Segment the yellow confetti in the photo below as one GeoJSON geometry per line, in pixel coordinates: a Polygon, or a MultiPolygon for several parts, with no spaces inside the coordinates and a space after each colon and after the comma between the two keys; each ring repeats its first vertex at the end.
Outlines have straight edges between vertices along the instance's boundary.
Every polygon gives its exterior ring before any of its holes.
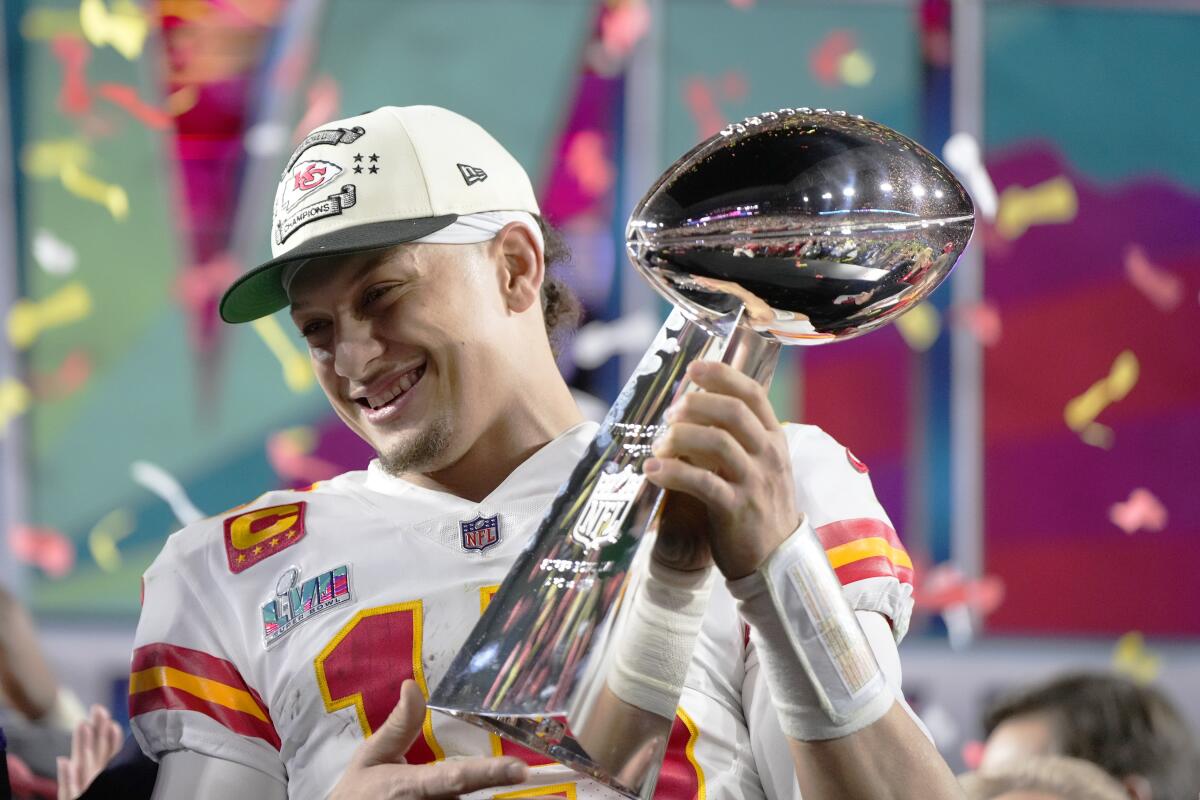
{"type": "Polygon", "coordinates": [[[169,94],[165,102],[165,109],[170,116],[179,116],[191,110],[198,101],[198,88],[194,85],[187,85],[169,94]]]}
{"type": "Polygon", "coordinates": [[[8,336],[14,348],[26,349],[46,330],[76,322],[86,317],[92,310],[91,296],[85,285],[78,281],[72,281],[47,297],[39,301],[23,299],[14,304],[9,313],[7,323],[8,336]]]}
{"type": "Polygon", "coordinates": [[[315,381],[309,361],[296,347],[283,331],[277,320],[272,317],[263,317],[252,323],[254,329],[260,336],[281,364],[285,383],[292,392],[301,393],[311,389],[315,381]]]}
{"type": "Polygon", "coordinates": [[[27,387],[16,378],[7,378],[0,381],[0,438],[4,437],[9,422],[27,411],[32,403],[32,396],[27,387]]]}
{"type": "Polygon", "coordinates": [[[79,22],[86,39],[95,47],[110,46],[128,60],[133,61],[141,55],[148,32],[149,26],[146,18],[133,0],[115,0],[110,11],[103,0],[81,0],[79,10],[79,22]]]}
{"type": "Polygon", "coordinates": [[[21,36],[29,40],[49,40],[61,35],[80,35],[82,30],[78,11],[65,9],[35,8],[29,10],[22,18],[20,25],[21,36]]]}
{"type": "Polygon", "coordinates": [[[1093,384],[1087,391],[1068,402],[1064,410],[1064,419],[1069,428],[1078,433],[1088,428],[1102,411],[1110,405],[1123,399],[1137,383],[1139,372],[1139,363],[1135,353],[1126,349],[1115,358],[1107,377],[1093,384]]]}
{"type": "Polygon", "coordinates": [[[1136,631],[1125,634],[1118,639],[1113,651],[1112,664],[1114,671],[1124,675],[1141,684],[1151,684],[1157,677],[1161,668],[1161,659],[1146,648],[1142,634],[1136,631]]]}
{"type": "Polygon", "coordinates": [[[82,168],[86,166],[92,154],[84,141],[70,138],[39,141],[26,146],[22,152],[22,170],[32,177],[41,178],[59,178],[64,166],[71,165],[82,168]]]}
{"type": "Polygon", "coordinates": [[[130,535],[134,530],[134,521],[130,512],[122,508],[109,513],[98,522],[89,534],[88,539],[89,550],[97,565],[105,572],[115,572],[120,568],[121,558],[118,546],[119,542],[130,535]]]}
{"type": "Polygon", "coordinates": [[[898,330],[911,349],[918,352],[923,352],[929,349],[937,339],[940,334],[942,325],[939,313],[933,306],[925,302],[918,304],[897,318],[896,323],[898,330]]]}
{"type": "Polygon", "coordinates": [[[63,186],[70,192],[78,197],[98,203],[104,206],[116,221],[123,221],[128,217],[129,207],[127,194],[121,186],[108,183],[85,173],[73,164],[63,166],[60,176],[63,186]]]}
{"type": "Polygon", "coordinates": [[[870,83],[875,74],[875,65],[869,56],[861,50],[853,50],[841,59],[838,66],[839,75],[843,82],[850,86],[861,87],[870,83]]]}
{"type": "Polygon", "coordinates": [[[158,12],[161,17],[174,17],[181,20],[195,21],[207,18],[212,8],[206,0],[160,0],[158,4],[158,12]]]}
{"type": "Polygon", "coordinates": [[[1014,240],[1024,234],[1034,224],[1064,223],[1074,220],[1078,210],[1078,199],[1073,185],[1066,176],[1059,176],[1031,187],[1010,186],[1000,195],[996,226],[997,231],[1007,239],[1014,240]]]}

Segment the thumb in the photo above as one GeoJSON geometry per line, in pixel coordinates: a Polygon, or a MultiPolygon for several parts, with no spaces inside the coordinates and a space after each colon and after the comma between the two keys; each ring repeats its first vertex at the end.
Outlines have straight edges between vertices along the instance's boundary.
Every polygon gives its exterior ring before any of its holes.
{"type": "Polygon", "coordinates": [[[414,680],[405,680],[401,686],[400,699],[385,722],[361,745],[360,762],[364,767],[379,764],[405,764],[404,755],[420,733],[425,717],[426,706],[422,691],[414,680]]]}

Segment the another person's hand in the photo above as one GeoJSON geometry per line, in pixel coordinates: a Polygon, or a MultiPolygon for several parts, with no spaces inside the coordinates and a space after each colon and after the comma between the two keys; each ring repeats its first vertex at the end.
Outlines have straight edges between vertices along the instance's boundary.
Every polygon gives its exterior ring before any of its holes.
{"type": "Polygon", "coordinates": [[[57,758],[58,800],[73,800],[81,795],[117,752],[121,749],[124,737],[121,728],[114,722],[106,709],[98,705],[93,705],[87,718],[77,724],[73,732],[70,756],[57,758]]]}
{"type": "Polygon", "coordinates": [[[400,700],[383,725],[357,748],[346,771],[330,796],[330,800],[379,800],[407,798],[453,798],[481,789],[518,784],[526,779],[528,771],[524,763],[513,757],[472,757],[421,765],[408,765],[403,755],[419,734],[425,717],[425,700],[416,682],[409,680],[402,685],[400,700]]]}
{"type": "MultiPolygon", "coordinates": [[[[795,530],[801,519],[796,507],[790,455],[786,436],[773,411],[764,387],[729,365],[713,362],[692,362],[687,374],[702,391],[692,392],[677,401],[667,419],[670,428],[653,446],[654,458],[646,460],[643,468],[648,480],[665,489],[686,494],[702,502],[707,510],[709,543],[715,563],[729,581],[751,574],[795,530]]],[[[681,534],[669,502],[660,528],[669,528],[673,537],[681,534]]],[[[684,517],[695,516],[694,509],[680,508],[684,517]]]]}

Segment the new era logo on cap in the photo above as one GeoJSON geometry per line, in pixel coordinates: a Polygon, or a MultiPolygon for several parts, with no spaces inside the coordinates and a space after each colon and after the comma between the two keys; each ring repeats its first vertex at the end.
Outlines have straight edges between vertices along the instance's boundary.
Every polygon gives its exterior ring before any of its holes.
{"type": "Polygon", "coordinates": [[[458,162],[457,166],[463,178],[468,186],[486,180],[488,176],[486,172],[482,169],[458,162]]]}

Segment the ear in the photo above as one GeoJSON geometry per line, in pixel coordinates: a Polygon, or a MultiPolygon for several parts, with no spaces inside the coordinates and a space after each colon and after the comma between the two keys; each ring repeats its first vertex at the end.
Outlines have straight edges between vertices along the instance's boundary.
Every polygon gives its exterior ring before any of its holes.
{"type": "Polygon", "coordinates": [[[542,252],[532,233],[522,223],[514,222],[504,227],[493,240],[499,251],[500,284],[508,307],[512,312],[522,313],[540,301],[540,291],[544,277],[544,261],[542,252]]]}

